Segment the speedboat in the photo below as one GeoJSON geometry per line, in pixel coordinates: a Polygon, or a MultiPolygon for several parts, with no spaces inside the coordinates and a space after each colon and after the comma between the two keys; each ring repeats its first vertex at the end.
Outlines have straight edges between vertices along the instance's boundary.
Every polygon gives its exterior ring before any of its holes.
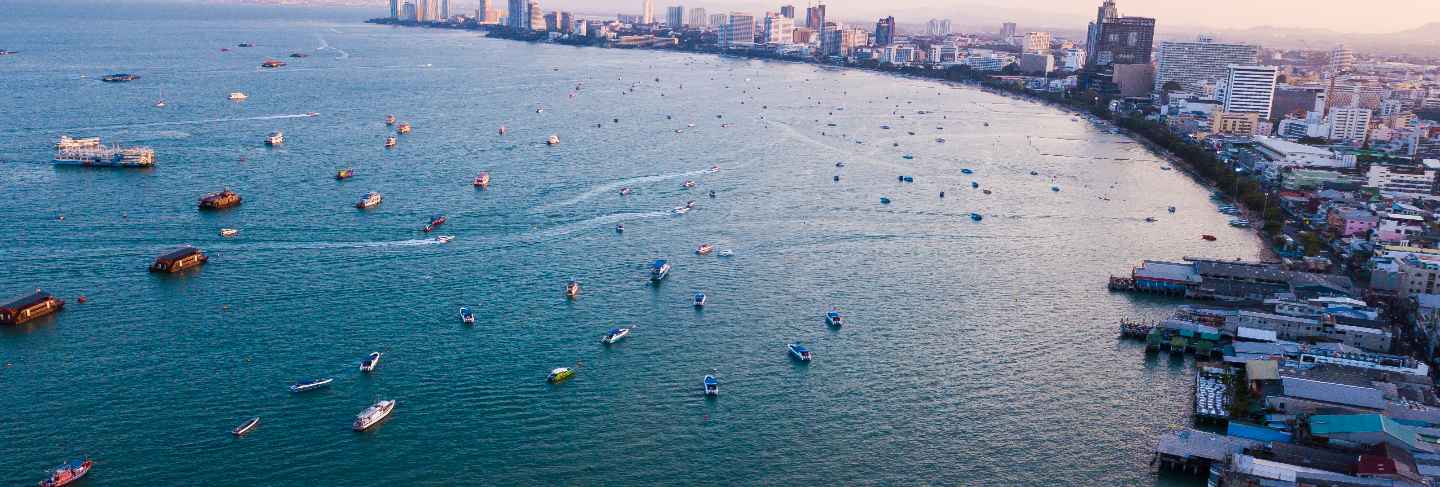
{"type": "Polygon", "coordinates": [[[283,145],[284,141],[284,136],[282,131],[277,130],[277,131],[270,133],[265,142],[269,146],[276,146],[283,145]]]}
{"type": "Polygon", "coordinates": [[[729,250],[730,249],[726,249],[721,251],[717,254],[720,257],[730,257],[734,255],[733,251],[729,250]]]}
{"type": "Polygon", "coordinates": [[[666,260],[658,259],[652,263],[650,279],[655,282],[658,282],[667,277],[671,269],[671,265],[666,260]]]}
{"type": "Polygon", "coordinates": [[[389,148],[394,148],[397,144],[397,138],[393,136],[387,136],[387,137],[384,143],[384,147],[389,148]]]}
{"type": "Polygon", "coordinates": [[[716,195],[716,191],[712,190],[711,189],[708,193],[708,196],[711,198],[715,198],[717,194],[716,195]]]}
{"type": "Polygon", "coordinates": [[[602,337],[601,344],[612,344],[627,336],[630,332],[631,328],[612,328],[602,337]]]}
{"type": "Polygon", "coordinates": [[[282,67],[286,65],[286,63],[282,61],[270,59],[265,60],[267,61],[262,62],[260,66],[264,68],[275,68],[282,67]]]}
{"type": "Polygon", "coordinates": [[[474,178],[473,185],[478,188],[487,188],[490,181],[490,175],[486,172],[482,172],[474,178]]]}
{"type": "Polygon", "coordinates": [[[242,92],[232,92],[228,95],[228,99],[234,101],[242,101],[248,99],[248,95],[242,92]]]}
{"type": "Polygon", "coordinates": [[[379,205],[383,200],[382,194],[372,191],[363,196],[355,205],[357,209],[368,209],[379,205]]]}
{"type": "Polygon", "coordinates": [[[220,236],[225,237],[233,237],[239,234],[239,229],[229,228],[222,228],[219,232],[220,236]]]}
{"type": "Polygon", "coordinates": [[[983,220],[983,215],[979,214],[981,213],[976,213],[972,212],[969,216],[974,221],[979,221],[983,220]]]}
{"type": "Polygon", "coordinates": [[[845,320],[838,310],[833,310],[826,313],[825,318],[827,325],[836,327],[843,326],[845,320]]]}
{"type": "Polygon", "coordinates": [[[573,280],[566,285],[565,290],[565,294],[567,298],[573,298],[577,297],[581,290],[580,282],[573,280]]]}
{"type": "Polygon", "coordinates": [[[992,192],[990,189],[986,189],[981,191],[983,192],[981,193],[988,195],[992,194],[992,192]]]}
{"type": "Polygon", "coordinates": [[[712,375],[706,375],[703,380],[704,394],[712,397],[719,395],[718,380],[712,375]]]}
{"type": "Polygon", "coordinates": [[[236,436],[242,436],[248,433],[258,426],[261,417],[255,417],[250,419],[233,429],[232,430],[232,434],[236,436]]]}
{"type": "Polygon", "coordinates": [[[548,145],[559,145],[560,141],[557,135],[551,135],[547,138],[546,143],[548,145]]]}
{"type": "Polygon", "coordinates": [[[386,115],[384,122],[386,126],[391,126],[395,125],[396,121],[396,117],[392,114],[393,115],[386,115]]]}
{"type": "Polygon", "coordinates": [[[154,107],[161,108],[166,107],[167,105],[166,101],[162,99],[158,100],[154,103],[154,107]]]}
{"type": "Polygon", "coordinates": [[[571,378],[575,373],[573,369],[566,367],[554,368],[547,377],[547,382],[554,384],[557,384],[571,378]]]}
{"type": "Polygon", "coordinates": [[[352,425],[353,429],[358,432],[367,430],[387,418],[393,411],[396,404],[396,400],[382,400],[370,406],[358,414],[352,425]]]}
{"type": "Polygon", "coordinates": [[[838,162],[836,162],[835,167],[840,168],[841,168],[845,167],[845,163],[842,161],[838,162]]]}
{"type": "Polygon", "coordinates": [[[672,208],[672,213],[677,214],[684,214],[689,212],[691,208],[684,206],[679,207],[672,208]]]}
{"type": "Polygon", "coordinates": [[[460,307],[460,315],[464,324],[475,324],[475,317],[471,310],[467,307],[460,307]]]}
{"type": "Polygon", "coordinates": [[[499,135],[506,135],[508,131],[508,128],[503,125],[499,127],[497,131],[499,135]]]}
{"type": "Polygon", "coordinates": [[[979,185],[977,181],[972,181],[971,184],[972,188],[978,188],[979,186],[979,185]]]}
{"type": "Polygon", "coordinates": [[[688,208],[692,208],[696,205],[694,200],[690,200],[686,202],[685,207],[688,208]]]}
{"type": "Polygon", "coordinates": [[[431,222],[426,225],[423,229],[426,232],[431,232],[435,228],[445,223],[449,219],[444,215],[437,215],[432,218],[431,222]]]}
{"type": "Polygon", "coordinates": [[[904,159],[909,160],[913,160],[914,158],[915,157],[911,154],[906,154],[901,157],[904,159]]]}
{"type": "Polygon", "coordinates": [[[436,237],[436,241],[441,244],[448,243],[454,240],[456,237],[449,235],[442,235],[436,237]]]}
{"type": "Polygon", "coordinates": [[[812,353],[801,344],[797,342],[787,346],[790,354],[796,359],[802,362],[810,362],[812,359],[812,353]]]}
{"type": "Polygon", "coordinates": [[[296,393],[305,392],[325,387],[332,383],[334,379],[332,378],[319,378],[300,382],[289,386],[290,391],[296,393]]]}
{"type": "Polygon", "coordinates": [[[337,171],[335,178],[338,180],[342,180],[352,178],[355,172],[351,169],[342,169],[337,171]]]}
{"type": "Polygon", "coordinates": [[[696,181],[686,179],[682,184],[682,188],[689,189],[687,188],[692,188],[696,186],[696,181]]]}
{"type": "Polygon", "coordinates": [[[619,194],[622,196],[626,196],[630,194],[631,194],[632,190],[628,187],[623,187],[619,190],[619,194]]]}
{"type": "Polygon", "coordinates": [[[365,372],[372,372],[378,366],[382,353],[380,352],[373,352],[367,356],[360,366],[360,371],[365,372]]]}
{"type": "Polygon", "coordinates": [[[695,252],[699,255],[704,255],[708,254],[713,251],[713,245],[706,243],[698,246],[695,252]]]}
{"type": "Polygon", "coordinates": [[[1030,175],[1034,176],[1038,175],[1038,171],[1032,171],[1034,170],[1030,171],[1030,175]]]}
{"type": "Polygon", "coordinates": [[[701,308],[706,304],[707,298],[706,294],[702,292],[698,291],[695,294],[693,299],[695,308],[701,308]]]}
{"type": "Polygon", "coordinates": [[[80,479],[87,474],[93,465],[92,461],[88,459],[82,460],[73,460],[59,466],[53,470],[48,478],[39,482],[39,487],[61,487],[72,483],[80,479]]]}
{"type": "Polygon", "coordinates": [[[411,133],[413,129],[411,125],[407,122],[400,122],[398,125],[396,130],[398,134],[406,134],[411,133]]]}

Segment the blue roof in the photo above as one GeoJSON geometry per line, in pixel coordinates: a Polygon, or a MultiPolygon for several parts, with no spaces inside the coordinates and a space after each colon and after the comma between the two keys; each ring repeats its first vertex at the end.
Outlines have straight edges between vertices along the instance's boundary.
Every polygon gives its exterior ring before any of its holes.
{"type": "Polygon", "coordinates": [[[1226,434],[1231,436],[1249,439],[1264,442],[1279,442],[1290,443],[1292,439],[1291,434],[1265,427],[1232,421],[1228,423],[1226,434]]]}

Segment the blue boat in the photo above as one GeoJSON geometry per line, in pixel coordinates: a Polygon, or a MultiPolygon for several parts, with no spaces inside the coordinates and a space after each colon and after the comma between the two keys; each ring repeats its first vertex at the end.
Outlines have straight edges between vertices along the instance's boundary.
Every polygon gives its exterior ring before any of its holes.
{"type": "Polygon", "coordinates": [[[475,318],[471,310],[467,307],[460,307],[460,313],[463,323],[468,324],[475,324],[475,318]]]}
{"type": "Polygon", "coordinates": [[[1057,186],[1052,186],[1051,189],[1054,192],[1059,192],[1060,190],[1061,189],[1057,186]]]}
{"type": "Polygon", "coordinates": [[[825,319],[827,325],[839,327],[844,325],[844,320],[842,316],[838,310],[832,310],[826,314],[825,319]]]}
{"type": "Polygon", "coordinates": [[[973,174],[973,170],[972,170],[968,168],[965,168],[961,170],[962,174],[973,174]]]}
{"type": "Polygon", "coordinates": [[[969,216],[974,221],[980,221],[983,219],[983,215],[976,213],[972,212],[969,216]]]}
{"type": "Polygon", "coordinates": [[[322,378],[303,381],[289,386],[290,391],[294,393],[304,392],[325,387],[332,383],[334,379],[332,378],[322,378]]]}
{"type": "Polygon", "coordinates": [[[802,362],[810,362],[813,358],[812,353],[801,344],[797,342],[787,346],[790,354],[796,359],[802,362]]]}
{"type": "Polygon", "coordinates": [[[888,204],[892,201],[887,197],[881,197],[880,199],[880,203],[884,204],[888,204]]]}
{"type": "Polygon", "coordinates": [[[694,307],[699,308],[704,307],[707,300],[707,296],[702,292],[697,291],[694,295],[694,307]]]}
{"type": "Polygon", "coordinates": [[[654,282],[659,282],[669,275],[668,273],[671,269],[671,265],[666,260],[658,259],[652,263],[650,280],[654,282]]]}
{"type": "Polygon", "coordinates": [[[914,158],[914,156],[910,154],[907,154],[901,157],[904,159],[909,160],[913,160],[914,158]]]}
{"type": "Polygon", "coordinates": [[[979,186],[978,182],[974,181],[972,181],[971,184],[972,188],[978,188],[979,186]]]}
{"type": "Polygon", "coordinates": [[[704,392],[706,396],[718,396],[718,380],[712,375],[706,375],[703,380],[704,392]]]}
{"type": "Polygon", "coordinates": [[[612,344],[627,336],[630,332],[630,328],[620,328],[611,328],[602,339],[602,344],[612,344]]]}

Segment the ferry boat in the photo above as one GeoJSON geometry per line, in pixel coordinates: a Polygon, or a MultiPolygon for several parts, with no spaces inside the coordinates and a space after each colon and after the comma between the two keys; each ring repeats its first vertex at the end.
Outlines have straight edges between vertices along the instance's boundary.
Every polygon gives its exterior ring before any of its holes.
{"type": "Polygon", "coordinates": [[[449,219],[444,215],[437,215],[432,218],[431,222],[426,225],[423,230],[426,232],[430,232],[437,227],[445,223],[449,219]]]}
{"type": "Polygon", "coordinates": [[[411,125],[407,122],[401,122],[397,127],[397,134],[406,134],[411,133],[412,129],[411,125]]]}
{"type": "Polygon", "coordinates": [[[838,310],[833,309],[825,314],[825,320],[828,326],[837,326],[835,327],[843,326],[844,322],[844,318],[838,310]]]}
{"type": "Polygon", "coordinates": [[[334,379],[332,378],[321,378],[319,379],[314,379],[293,384],[288,389],[293,393],[298,393],[305,392],[325,387],[332,383],[334,379]]]}
{"type": "Polygon", "coordinates": [[[363,196],[355,205],[357,209],[368,209],[379,205],[383,200],[382,194],[372,191],[363,196]]]}
{"type": "Polygon", "coordinates": [[[604,344],[612,344],[620,340],[629,334],[631,329],[629,328],[610,328],[602,338],[601,343],[604,344]]]}
{"type": "Polygon", "coordinates": [[[391,126],[395,125],[396,121],[396,117],[393,115],[386,115],[384,121],[386,126],[391,126]]]}
{"type": "Polygon", "coordinates": [[[56,144],[56,153],[52,162],[57,165],[73,165],[97,167],[112,167],[141,168],[150,167],[155,164],[154,151],[146,147],[123,147],[118,145],[107,147],[102,145],[100,137],[81,138],[77,139],[62,135],[56,144]]]}
{"type": "Polygon", "coordinates": [[[54,297],[50,294],[37,289],[32,293],[18,297],[0,306],[0,325],[17,325],[58,312],[64,307],[64,301],[54,297]]]}
{"type": "Polygon", "coordinates": [[[397,138],[393,136],[387,136],[387,137],[384,143],[384,148],[394,148],[397,144],[397,138]]]}
{"type": "Polygon", "coordinates": [[[705,293],[698,291],[694,294],[693,301],[695,308],[700,308],[704,307],[707,301],[707,297],[705,293]]]}
{"type": "Polygon", "coordinates": [[[581,287],[579,281],[571,280],[566,286],[565,290],[565,294],[567,298],[576,298],[581,291],[581,287]]]}
{"type": "Polygon", "coordinates": [[[374,426],[384,420],[392,413],[396,404],[396,400],[382,400],[372,405],[359,413],[352,424],[353,429],[358,432],[364,431],[374,426]]]}
{"type": "Polygon", "coordinates": [[[711,253],[713,250],[713,245],[706,243],[707,244],[702,244],[696,249],[695,253],[698,255],[705,255],[711,253]]]}
{"type": "Polygon", "coordinates": [[[354,176],[354,172],[353,169],[342,169],[337,171],[335,178],[338,180],[343,180],[348,179],[354,176]]]}
{"type": "Polygon", "coordinates": [[[650,279],[654,282],[658,282],[667,277],[671,269],[671,265],[666,260],[658,259],[652,262],[650,279]]]}
{"type": "Polygon", "coordinates": [[[231,431],[234,436],[242,436],[248,433],[258,426],[260,422],[260,417],[255,417],[248,420],[235,428],[231,431]]]}
{"type": "Polygon", "coordinates": [[[92,461],[88,459],[82,460],[73,460],[59,466],[53,470],[48,478],[39,482],[39,487],[60,487],[68,485],[82,478],[89,472],[93,465],[92,461]]]}
{"type": "Polygon", "coordinates": [[[473,185],[478,188],[485,188],[489,186],[490,180],[490,176],[488,172],[482,172],[474,178],[473,185]]]}
{"type": "Polygon", "coordinates": [[[109,82],[113,83],[134,81],[140,78],[140,76],[128,73],[116,73],[102,76],[101,80],[104,82],[109,82]]]}
{"type": "Polygon", "coordinates": [[[223,237],[227,237],[227,238],[236,236],[240,233],[238,229],[230,228],[223,228],[219,230],[219,235],[223,237]]]}
{"type": "Polygon", "coordinates": [[[241,196],[227,188],[219,192],[207,194],[199,199],[198,205],[200,209],[223,209],[238,205],[242,202],[241,196]]]}
{"type": "Polygon", "coordinates": [[[149,268],[150,272],[173,273],[205,264],[208,260],[208,256],[201,250],[194,247],[186,246],[171,251],[156,258],[149,268]]]}
{"type": "Polygon", "coordinates": [[[286,63],[282,61],[270,59],[265,60],[267,61],[262,62],[260,66],[264,68],[275,68],[282,67],[286,65],[286,63]]]}
{"type": "Polygon", "coordinates": [[[712,375],[706,375],[703,380],[704,394],[707,396],[714,397],[719,395],[719,389],[718,380],[712,375]]]}
{"type": "Polygon", "coordinates": [[[377,351],[368,355],[366,359],[362,361],[359,370],[363,372],[370,372],[374,371],[378,364],[383,353],[377,351]]]}
{"type": "Polygon", "coordinates": [[[547,382],[553,384],[557,384],[571,378],[575,373],[573,369],[566,367],[560,367],[552,370],[547,377],[547,382]]]}
{"type": "Polygon", "coordinates": [[[547,138],[546,143],[548,145],[559,145],[560,141],[557,135],[551,135],[547,138]]]}
{"type": "Polygon", "coordinates": [[[278,146],[284,144],[284,138],[283,131],[277,131],[270,133],[265,142],[267,146],[278,146]]]}
{"type": "Polygon", "coordinates": [[[228,99],[234,101],[242,101],[248,99],[248,95],[242,92],[232,92],[228,94],[228,99]]]}
{"type": "Polygon", "coordinates": [[[682,184],[682,188],[687,189],[692,188],[696,186],[696,181],[686,179],[682,184]]]}
{"type": "Polygon", "coordinates": [[[627,196],[631,194],[632,190],[628,187],[623,187],[619,190],[619,194],[622,196],[627,196]]]}
{"type": "Polygon", "coordinates": [[[469,325],[474,324],[476,319],[474,315],[471,310],[467,307],[460,307],[460,315],[463,323],[469,325]]]}
{"type": "Polygon", "coordinates": [[[801,344],[797,342],[798,343],[789,344],[787,347],[792,357],[802,362],[810,362],[813,358],[812,353],[801,344]]]}

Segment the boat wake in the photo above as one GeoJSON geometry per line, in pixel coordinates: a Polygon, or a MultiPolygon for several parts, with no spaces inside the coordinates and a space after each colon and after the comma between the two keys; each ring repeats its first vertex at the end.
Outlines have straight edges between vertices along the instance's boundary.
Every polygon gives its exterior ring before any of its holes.
{"type": "Polygon", "coordinates": [[[245,121],[268,120],[299,118],[307,118],[313,116],[309,114],[281,114],[274,115],[197,120],[144,123],[123,125],[116,125],[68,128],[47,130],[51,132],[77,132],[107,130],[129,129],[134,128],[206,124],[245,121]]]}
{"type": "Polygon", "coordinates": [[[237,243],[229,245],[212,245],[211,248],[222,249],[271,251],[276,250],[319,250],[342,249],[367,249],[437,245],[442,243],[432,238],[416,239],[392,241],[323,242],[273,242],[237,243]]]}
{"type": "Polygon", "coordinates": [[[521,236],[521,240],[538,242],[547,241],[593,227],[635,220],[658,218],[670,215],[670,211],[653,211],[655,212],[631,213],[618,213],[599,216],[584,220],[559,225],[554,227],[543,229],[521,236]]]}
{"type": "Polygon", "coordinates": [[[534,212],[541,212],[558,207],[570,206],[596,197],[606,193],[618,194],[618,190],[623,187],[634,186],[641,184],[700,175],[705,174],[707,170],[702,169],[694,171],[668,174],[662,174],[629,178],[601,184],[569,199],[540,206],[533,209],[534,212]]]}
{"type": "Polygon", "coordinates": [[[320,43],[316,50],[321,51],[329,49],[335,51],[340,55],[335,58],[337,59],[346,59],[350,57],[349,53],[341,49],[331,46],[323,36],[316,34],[315,37],[320,43]]]}

